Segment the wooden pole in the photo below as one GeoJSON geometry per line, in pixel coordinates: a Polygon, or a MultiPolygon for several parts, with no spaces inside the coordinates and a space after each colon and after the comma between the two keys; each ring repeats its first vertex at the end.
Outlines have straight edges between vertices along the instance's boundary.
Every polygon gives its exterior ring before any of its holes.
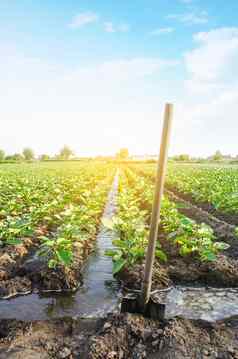
{"type": "Polygon", "coordinates": [[[148,247],[146,256],[146,260],[143,283],[142,282],[141,303],[142,307],[144,310],[150,298],[151,289],[152,281],[152,274],[155,255],[157,237],[158,233],[158,228],[160,220],[160,215],[161,205],[164,188],[165,177],[167,164],[168,155],[168,151],[171,129],[172,120],[173,114],[173,104],[166,104],[165,108],[163,129],[161,142],[160,149],[160,153],[157,168],[156,182],[153,203],[151,220],[148,247]]]}

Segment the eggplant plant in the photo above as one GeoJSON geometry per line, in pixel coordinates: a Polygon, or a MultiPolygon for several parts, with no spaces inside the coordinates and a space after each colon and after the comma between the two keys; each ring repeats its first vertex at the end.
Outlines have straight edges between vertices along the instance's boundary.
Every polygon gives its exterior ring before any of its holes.
{"type": "MultiPolygon", "coordinates": [[[[153,184],[149,178],[140,176],[135,172],[130,169],[126,169],[124,175],[121,175],[119,186],[118,207],[118,212],[111,223],[103,223],[107,228],[114,229],[119,238],[112,242],[116,248],[105,253],[112,258],[114,275],[125,268],[130,268],[135,264],[143,261],[145,257],[149,229],[150,213],[152,205],[153,191],[153,184]]],[[[228,248],[230,246],[223,242],[216,242],[213,230],[208,226],[204,224],[199,224],[180,213],[176,207],[176,205],[164,197],[161,210],[161,215],[160,228],[169,241],[179,248],[179,252],[181,256],[195,255],[202,261],[215,261],[218,253],[228,248]]],[[[161,261],[168,261],[168,256],[157,240],[156,257],[161,261]]]]}

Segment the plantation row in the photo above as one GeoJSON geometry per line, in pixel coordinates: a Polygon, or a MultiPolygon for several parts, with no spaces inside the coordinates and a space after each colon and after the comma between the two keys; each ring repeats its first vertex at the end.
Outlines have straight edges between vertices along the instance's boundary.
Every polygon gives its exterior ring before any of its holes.
{"type": "MultiPolygon", "coordinates": [[[[5,165],[0,170],[0,297],[5,298],[38,290],[69,290],[76,289],[82,281],[82,268],[85,260],[95,247],[95,239],[105,205],[117,168],[112,164],[95,163],[88,164],[71,163],[65,164],[35,164],[19,166],[5,165]]],[[[160,273],[166,273],[166,284],[174,278],[186,277],[190,280],[192,274],[207,281],[221,281],[225,285],[237,283],[238,274],[236,269],[231,274],[225,268],[236,268],[238,263],[229,257],[233,250],[226,242],[226,238],[216,238],[211,227],[203,223],[197,222],[182,213],[179,207],[165,195],[162,205],[160,228],[156,251],[156,262],[160,267],[160,273]]],[[[106,252],[108,256],[112,257],[114,274],[120,274],[138,267],[137,272],[141,272],[146,252],[154,187],[154,167],[146,165],[122,165],[120,169],[117,213],[111,221],[105,220],[104,225],[117,232],[118,238],[113,242],[114,249],[106,252]]],[[[184,183],[189,180],[185,175],[185,171],[196,171],[196,169],[184,168],[180,171],[172,166],[169,170],[167,182],[172,185],[171,179],[184,175],[184,183]]],[[[203,175],[209,176],[209,170],[198,169],[203,175]]],[[[216,175],[210,175],[215,181],[216,175]]]]}
{"type": "MultiPolygon", "coordinates": [[[[119,186],[118,207],[118,215],[113,219],[113,223],[106,223],[107,226],[113,228],[117,231],[119,239],[113,242],[117,250],[111,250],[106,253],[113,258],[114,264],[114,273],[118,273],[121,269],[131,267],[135,264],[144,260],[147,244],[150,218],[154,189],[153,177],[144,176],[131,169],[127,169],[121,173],[119,186]]],[[[162,204],[160,228],[160,236],[157,243],[156,256],[159,262],[167,262],[168,256],[166,249],[161,248],[161,243],[167,241],[178,250],[180,256],[193,256],[203,262],[216,260],[216,255],[221,251],[226,249],[230,246],[221,241],[217,242],[211,228],[205,224],[199,224],[179,212],[175,204],[165,197],[162,204]]]]}
{"type": "MultiPolygon", "coordinates": [[[[218,217],[234,225],[238,225],[238,169],[230,167],[222,167],[191,165],[187,165],[177,164],[179,165],[169,164],[166,179],[166,188],[176,193],[178,196],[196,204],[207,211],[213,213],[218,217]]],[[[141,166],[133,166],[141,173],[147,176],[152,176],[154,179],[155,169],[155,165],[143,165],[141,166]]]]}
{"type": "Polygon", "coordinates": [[[190,194],[197,201],[211,203],[214,209],[230,213],[238,214],[238,170],[231,168],[209,168],[186,166],[177,166],[169,168],[167,181],[168,185],[176,187],[180,192],[190,194]]]}
{"type": "Polygon", "coordinates": [[[83,262],[93,248],[97,230],[111,184],[116,170],[112,165],[94,164],[85,165],[75,164],[64,165],[60,164],[52,166],[47,164],[43,165],[27,165],[19,167],[15,166],[4,167],[1,171],[0,178],[1,217],[0,222],[0,276],[2,280],[0,288],[0,296],[4,297],[10,295],[9,289],[22,282],[29,292],[34,288],[52,290],[65,288],[77,287],[80,276],[81,267],[83,262]],[[28,259],[32,260],[32,268],[24,264],[28,259]]]}

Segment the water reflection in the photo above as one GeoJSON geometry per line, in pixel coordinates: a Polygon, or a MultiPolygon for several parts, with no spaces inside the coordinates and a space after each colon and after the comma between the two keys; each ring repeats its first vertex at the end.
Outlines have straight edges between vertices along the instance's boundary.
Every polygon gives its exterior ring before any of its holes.
{"type": "MultiPolygon", "coordinates": [[[[101,228],[97,237],[97,250],[90,257],[83,273],[84,281],[84,286],[80,288],[74,293],[54,294],[50,293],[37,295],[33,294],[16,298],[9,300],[0,301],[0,319],[6,319],[31,320],[44,320],[50,318],[55,318],[71,316],[90,317],[97,316],[101,316],[117,307],[119,294],[119,284],[113,279],[112,272],[112,263],[111,258],[105,256],[105,249],[112,249],[112,241],[115,237],[115,233],[101,228]]],[[[116,208],[116,198],[118,187],[118,174],[114,181],[103,216],[109,219],[114,215],[116,208]]]]}

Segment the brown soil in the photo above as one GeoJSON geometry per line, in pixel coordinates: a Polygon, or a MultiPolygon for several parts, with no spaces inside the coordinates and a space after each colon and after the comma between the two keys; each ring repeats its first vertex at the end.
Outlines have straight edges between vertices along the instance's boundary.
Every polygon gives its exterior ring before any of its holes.
{"type": "Polygon", "coordinates": [[[96,333],[99,327],[102,326],[102,320],[83,320],[75,321],[72,319],[64,319],[60,320],[31,322],[27,323],[12,320],[10,321],[5,320],[0,322],[0,359],[42,359],[55,358],[59,359],[70,358],[87,358],[88,346],[89,337],[96,333]]]}
{"type": "Polygon", "coordinates": [[[237,318],[228,322],[222,322],[212,326],[202,322],[197,322],[179,319],[175,319],[167,322],[162,322],[146,319],[140,316],[127,315],[114,317],[104,325],[101,335],[93,339],[89,354],[89,359],[95,359],[112,358],[119,359],[127,358],[136,359],[147,358],[151,359],[155,358],[172,359],[188,358],[192,359],[209,358],[238,358],[238,323],[237,318]]]}
{"type": "Polygon", "coordinates": [[[29,252],[36,244],[33,239],[27,238],[22,239],[22,244],[15,246],[9,245],[0,249],[0,278],[5,280],[14,277],[17,270],[21,264],[22,263],[23,263],[27,256],[29,252]]]}
{"type": "Polygon", "coordinates": [[[42,258],[34,258],[33,254],[37,249],[38,240],[32,241],[28,238],[22,242],[23,244],[16,246],[7,246],[0,250],[0,298],[5,299],[17,296],[18,295],[25,295],[32,292],[57,291],[75,291],[82,283],[82,271],[84,263],[88,256],[94,249],[95,236],[87,243],[85,243],[83,254],[77,246],[74,250],[74,258],[73,263],[69,269],[59,265],[56,269],[49,269],[46,260],[42,258]]]}
{"type": "Polygon", "coordinates": [[[0,288],[0,297],[3,299],[8,299],[14,297],[18,295],[24,295],[28,294],[32,292],[32,285],[30,280],[25,277],[19,277],[17,276],[13,278],[5,281],[1,281],[0,288]]]}
{"type": "Polygon", "coordinates": [[[127,314],[108,315],[107,320],[62,320],[26,323],[13,321],[0,321],[0,359],[46,359],[50,358],[61,359],[65,358],[74,359],[141,359],[145,358],[152,359],[158,358],[165,359],[202,359],[209,358],[238,359],[238,318],[211,324],[199,321],[183,320],[178,318],[165,322],[146,319],[142,316],[127,314]]]}
{"type": "Polygon", "coordinates": [[[216,217],[219,219],[228,223],[235,226],[238,226],[238,218],[237,214],[230,213],[226,213],[219,210],[216,210],[212,204],[208,202],[204,202],[196,201],[192,195],[187,193],[186,194],[178,191],[174,186],[171,186],[167,185],[166,188],[182,199],[183,199],[197,206],[216,217]]]}
{"type": "MultiPolygon", "coordinates": [[[[238,261],[223,254],[218,255],[216,260],[213,262],[202,262],[194,256],[182,257],[179,253],[178,248],[173,244],[163,237],[161,237],[160,240],[162,247],[168,255],[168,261],[164,263],[157,262],[156,260],[153,275],[153,284],[152,289],[159,289],[166,288],[173,285],[190,285],[195,282],[198,285],[207,285],[217,287],[238,287],[238,261]]],[[[123,287],[128,289],[139,290],[142,282],[144,269],[144,264],[142,264],[123,271],[119,273],[118,278],[122,283],[123,287]]]]}
{"type": "MultiPolygon", "coordinates": [[[[202,285],[208,285],[216,287],[238,287],[238,240],[234,233],[235,227],[217,218],[203,210],[182,199],[173,193],[166,191],[172,201],[182,204],[178,209],[181,213],[193,219],[198,223],[205,223],[212,227],[216,236],[216,240],[225,242],[229,244],[230,248],[219,254],[214,262],[202,262],[195,256],[190,256],[182,257],[179,253],[179,247],[167,240],[163,232],[160,232],[159,240],[164,250],[168,255],[168,261],[165,263],[156,262],[153,277],[153,288],[165,288],[172,285],[185,284],[190,284],[194,283],[202,285]]],[[[125,287],[133,289],[140,289],[143,276],[143,265],[137,265],[136,267],[122,272],[119,277],[125,287]]]]}
{"type": "Polygon", "coordinates": [[[177,195],[170,191],[166,191],[167,196],[168,195],[169,199],[178,204],[182,204],[182,208],[181,206],[178,207],[178,211],[188,217],[194,220],[198,223],[205,223],[210,226],[213,230],[217,241],[223,241],[229,244],[231,246],[224,253],[225,255],[235,259],[238,258],[238,238],[235,234],[235,226],[217,218],[211,214],[200,208],[183,199],[177,195]]]}

